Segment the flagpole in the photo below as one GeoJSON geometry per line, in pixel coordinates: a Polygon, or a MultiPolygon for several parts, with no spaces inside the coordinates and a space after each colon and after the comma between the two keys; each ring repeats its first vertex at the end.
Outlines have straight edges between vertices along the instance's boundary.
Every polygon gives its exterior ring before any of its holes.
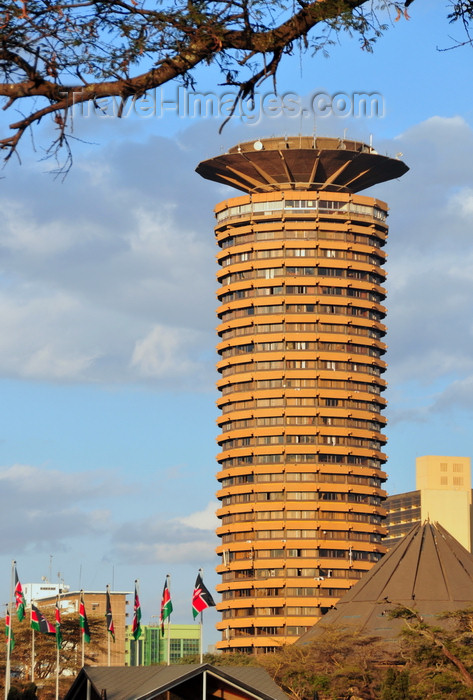
{"type": "MultiPolygon", "coordinates": [[[[170,614],[167,619],[167,664],[169,667],[170,663],[170,614]]],[[[167,586],[170,597],[171,590],[170,592],[170,582],[171,576],[168,574],[166,578],[167,580],[167,586]]]]}
{"type": "Polygon", "coordinates": [[[200,663],[202,666],[203,662],[203,610],[200,614],[200,663]]]}
{"type": "MultiPolygon", "coordinates": [[[[107,639],[108,643],[107,644],[107,664],[109,668],[111,665],[111,644],[110,639],[111,635],[108,629],[107,639]]],[[[106,590],[106,591],[108,595],[109,596],[109,586],[107,583],[106,590]]],[[[108,598],[107,596],[107,600],[109,600],[109,597],[108,598]]],[[[108,624],[108,619],[107,621],[107,626],[108,624]]]]}
{"type": "MultiPolygon", "coordinates": [[[[82,669],[84,667],[85,653],[85,632],[82,628],[80,631],[81,635],[81,665],[82,669]]],[[[83,591],[81,588],[80,592],[79,611],[79,618],[80,616],[81,612],[81,607],[80,607],[83,601],[83,591]]]]}
{"type": "MultiPolygon", "coordinates": [[[[9,674],[10,656],[10,645],[11,641],[10,636],[10,631],[11,619],[8,627],[7,638],[7,655],[6,659],[5,680],[5,700],[6,700],[8,691],[7,690],[7,678],[9,674]]],[[[8,603],[5,603],[5,620],[9,620],[8,603]]]]}
{"type": "Polygon", "coordinates": [[[58,617],[58,613],[56,610],[55,628],[56,626],[56,691],[55,700],[59,700],[59,683],[60,661],[60,645],[61,633],[60,624],[61,626],[60,617],[60,593],[58,593],[56,601],[57,610],[59,611],[59,619],[58,617]]]}
{"type": "Polygon", "coordinates": [[[59,700],[59,648],[56,643],[56,683],[55,700],[59,700]]]}
{"type": "Polygon", "coordinates": [[[34,602],[31,598],[30,605],[30,624],[32,633],[31,648],[31,682],[34,682],[35,672],[35,630],[32,625],[32,620],[33,606],[34,602]]]}
{"type": "Polygon", "coordinates": [[[34,668],[35,660],[35,631],[32,627],[31,630],[32,634],[31,647],[31,681],[33,684],[34,680],[35,674],[34,668]]]}
{"type": "Polygon", "coordinates": [[[133,643],[134,643],[136,665],[141,666],[143,661],[141,653],[139,640],[141,635],[141,607],[139,595],[139,579],[135,579],[133,610],[132,635],[134,642],[130,642],[130,650],[133,643]]]}
{"type": "Polygon", "coordinates": [[[5,700],[7,699],[10,688],[11,676],[11,661],[10,663],[11,653],[12,627],[12,601],[14,586],[14,572],[16,563],[13,559],[11,570],[11,583],[9,603],[7,605],[7,613],[9,616],[9,622],[7,644],[7,652],[5,676],[5,700]]]}
{"type": "MultiPolygon", "coordinates": [[[[200,614],[200,663],[202,666],[203,662],[203,609],[200,614]]],[[[203,582],[203,569],[199,568],[198,572],[203,582]]]]}
{"type": "Polygon", "coordinates": [[[81,647],[81,665],[82,669],[84,667],[85,655],[85,643],[84,634],[82,634],[81,647]]]}
{"type": "MultiPolygon", "coordinates": [[[[85,655],[85,631],[86,630],[82,629],[80,630],[81,636],[81,665],[82,669],[84,667],[85,655]]],[[[80,599],[79,606],[83,603],[83,591],[81,588],[80,595],[80,599]]],[[[81,608],[79,607],[79,612],[81,608]]],[[[85,608],[84,606],[84,610],[85,612],[85,608]]]]}

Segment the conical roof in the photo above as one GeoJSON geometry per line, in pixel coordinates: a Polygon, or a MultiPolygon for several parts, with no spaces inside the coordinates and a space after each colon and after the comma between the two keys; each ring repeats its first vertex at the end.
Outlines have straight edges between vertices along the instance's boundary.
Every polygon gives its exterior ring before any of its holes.
{"type": "Polygon", "coordinates": [[[363,634],[394,639],[399,633],[405,621],[397,619],[390,619],[388,613],[400,605],[416,610],[427,624],[441,624],[437,617],[438,613],[463,609],[473,604],[473,556],[451,535],[441,525],[427,522],[422,525],[418,524],[356,584],[352,587],[322,619],[298,640],[297,644],[305,644],[321,636],[329,626],[341,629],[353,629],[363,634]]]}

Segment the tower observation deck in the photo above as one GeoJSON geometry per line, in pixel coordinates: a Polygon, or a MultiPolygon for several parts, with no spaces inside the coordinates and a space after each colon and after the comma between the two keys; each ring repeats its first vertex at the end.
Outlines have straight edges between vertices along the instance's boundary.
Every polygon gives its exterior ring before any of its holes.
{"type": "Polygon", "coordinates": [[[366,144],[346,139],[293,137],[242,143],[224,154],[200,163],[196,171],[205,178],[233,186],[246,194],[217,204],[215,233],[219,250],[218,297],[219,409],[219,529],[220,613],[221,651],[264,652],[292,642],[317,622],[336,602],[386,551],[383,545],[384,456],[384,373],[385,259],[387,204],[377,199],[357,194],[360,190],[403,175],[409,168],[400,160],[382,156],[366,144]]]}

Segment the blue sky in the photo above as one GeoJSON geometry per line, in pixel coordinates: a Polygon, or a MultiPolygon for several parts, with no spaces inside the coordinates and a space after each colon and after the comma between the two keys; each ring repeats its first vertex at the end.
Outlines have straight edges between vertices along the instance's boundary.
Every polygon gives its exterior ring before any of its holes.
{"type": "MultiPolygon", "coordinates": [[[[360,50],[357,40],[342,36],[328,58],[294,55],[286,60],[278,81],[279,94],[294,93],[307,106],[316,93],[376,92],[383,96],[385,115],[371,118],[331,117],[264,117],[251,125],[235,118],[219,136],[220,118],[181,118],[169,109],[164,117],[76,117],[74,167],[63,183],[47,174],[52,164],[41,160],[41,147],[53,132],[45,121],[36,136],[36,154],[25,141],[22,166],[13,160],[2,173],[0,199],[3,214],[0,233],[0,377],[2,408],[0,458],[3,595],[7,600],[10,561],[16,558],[21,579],[28,583],[49,575],[60,576],[74,588],[103,589],[108,582],[117,590],[132,590],[134,578],[140,578],[144,621],[157,614],[165,574],[171,573],[176,622],[191,622],[190,596],[199,566],[209,587],[215,585],[215,417],[215,252],[212,209],[215,203],[235,193],[198,177],[194,172],[197,163],[243,140],[281,134],[313,133],[371,139],[380,153],[402,154],[411,171],[400,180],[376,187],[371,193],[390,203],[388,329],[388,491],[393,493],[414,488],[414,458],[424,454],[472,455],[473,361],[472,345],[473,255],[471,227],[473,211],[473,117],[471,95],[471,48],[443,51],[461,31],[447,24],[443,5],[417,1],[410,6],[411,20],[393,23],[370,55],[360,50]]],[[[211,68],[197,72],[201,92],[214,90],[218,78],[211,68]]],[[[205,641],[215,641],[214,614],[209,614],[205,641]]],[[[165,100],[175,100],[176,86],[165,87],[165,100]]]]}

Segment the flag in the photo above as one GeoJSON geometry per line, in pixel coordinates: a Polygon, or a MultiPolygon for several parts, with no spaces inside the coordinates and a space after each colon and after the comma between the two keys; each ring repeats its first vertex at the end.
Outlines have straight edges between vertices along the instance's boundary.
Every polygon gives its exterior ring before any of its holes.
{"type": "Polygon", "coordinates": [[[5,626],[6,644],[8,644],[9,639],[10,641],[10,651],[14,649],[15,643],[14,636],[12,627],[11,626],[11,621],[9,612],[7,612],[5,618],[5,626]]]}
{"type": "Polygon", "coordinates": [[[170,592],[168,584],[168,579],[166,578],[163,590],[161,605],[160,617],[161,631],[164,636],[164,624],[165,620],[169,618],[173,610],[170,592]]]}
{"type": "Polygon", "coordinates": [[[111,636],[115,643],[115,636],[113,620],[112,613],[110,595],[107,587],[106,596],[106,612],[105,616],[107,621],[107,630],[111,636]]]}
{"type": "Polygon", "coordinates": [[[212,607],[216,605],[209,591],[204,585],[201,574],[199,573],[196,580],[192,601],[192,610],[194,619],[204,610],[209,607],[212,607]]]}
{"type": "Polygon", "coordinates": [[[31,609],[31,628],[39,632],[47,634],[56,634],[56,630],[54,626],[46,620],[44,616],[36,606],[32,604],[31,609]]]}
{"type": "Polygon", "coordinates": [[[62,644],[61,621],[61,617],[59,603],[59,596],[56,600],[55,613],[55,628],[56,640],[57,648],[60,649],[62,644]]]}
{"type": "Polygon", "coordinates": [[[14,590],[15,598],[17,615],[20,622],[24,619],[25,613],[25,600],[21,584],[18,577],[17,571],[15,566],[15,592],[14,590]]]}
{"type": "Polygon", "coordinates": [[[132,626],[132,633],[135,640],[138,640],[141,635],[141,627],[140,623],[141,619],[141,607],[138,594],[137,587],[137,583],[135,580],[134,605],[134,614],[132,626]]]}
{"type": "Polygon", "coordinates": [[[81,593],[80,603],[79,610],[79,622],[81,633],[85,642],[90,644],[90,630],[86,613],[82,591],[81,593]]]}

